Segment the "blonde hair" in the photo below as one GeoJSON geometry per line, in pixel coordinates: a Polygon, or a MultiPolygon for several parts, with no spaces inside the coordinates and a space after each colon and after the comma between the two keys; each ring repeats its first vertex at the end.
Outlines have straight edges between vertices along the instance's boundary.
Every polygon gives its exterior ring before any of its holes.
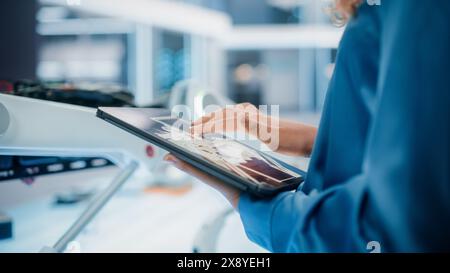
{"type": "Polygon", "coordinates": [[[342,26],[345,25],[348,20],[355,14],[357,9],[362,2],[362,0],[333,0],[327,10],[331,18],[333,23],[338,26],[342,26]]]}

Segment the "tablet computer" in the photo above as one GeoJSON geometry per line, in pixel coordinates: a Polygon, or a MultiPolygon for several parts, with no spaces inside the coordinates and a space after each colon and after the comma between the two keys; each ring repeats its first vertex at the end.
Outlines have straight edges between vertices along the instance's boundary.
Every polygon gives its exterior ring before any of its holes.
{"type": "Polygon", "coordinates": [[[208,134],[200,136],[195,136],[189,133],[190,122],[172,116],[170,110],[146,108],[128,108],[100,107],[97,111],[98,117],[139,137],[171,153],[180,159],[232,186],[260,197],[271,196],[283,191],[295,190],[303,181],[305,176],[304,172],[267,154],[238,141],[227,137],[221,134],[208,134]]]}

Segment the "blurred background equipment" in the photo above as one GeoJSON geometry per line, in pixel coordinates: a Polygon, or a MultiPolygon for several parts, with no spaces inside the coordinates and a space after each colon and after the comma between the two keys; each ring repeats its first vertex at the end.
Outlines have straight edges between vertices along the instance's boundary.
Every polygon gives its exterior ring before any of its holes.
{"type": "Polygon", "coordinates": [[[91,84],[85,83],[78,84],[63,82],[42,82],[26,80],[22,80],[10,84],[13,85],[13,89],[4,91],[2,92],[9,94],[26,97],[52,101],[65,103],[94,108],[101,106],[129,107],[134,106],[134,98],[132,93],[122,87],[117,85],[97,84],[91,84]]]}
{"type": "Polygon", "coordinates": [[[13,237],[13,233],[12,228],[13,230],[12,224],[13,226],[12,219],[5,214],[1,211],[0,212],[0,240],[12,238],[13,237]]]}
{"type": "MultiPolygon", "coordinates": [[[[129,134],[104,123],[95,116],[96,109],[68,104],[12,95],[0,94],[0,102],[7,110],[11,121],[8,129],[0,138],[0,155],[9,156],[23,156],[18,162],[20,166],[25,167],[25,173],[31,176],[42,172],[36,165],[47,165],[45,172],[57,172],[67,167],[72,170],[90,167],[99,167],[108,165],[107,161],[98,160],[103,158],[108,160],[120,167],[127,165],[132,160],[139,162],[142,172],[149,174],[154,166],[154,160],[162,155],[156,150],[151,156],[147,153],[148,143],[129,134]],[[29,156],[36,157],[71,157],[77,159],[69,159],[70,162],[63,162],[53,159],[43,159],[29,158],[29,156]],[[89,161],[79,158],[94,158],[89,161]]],[[[9,163],[10,167],[15,168],[14,160],[4,160],[5,165],[9,163]]]]}
{"type": "Polygon", "coordinates": [[[221,232],[225,224],[225,221],[228,216],[234,213],[236,213],[234,209],[229,208],[224,211],[211,217],[200,229],[194,240],[193,247],[193,253],[217,253],[217,246],[221,232]]]}
{"type": "MultiPolygon", "coordinates": [[[[40,0],[33,6],[22,6],[32,14],[34,10],[36,20],[28,25],[29,32],[35,31],[36,43],[30,46],[35,55],[34,76],[42,80],[118,84],[133,92],[136,106],[147,105],[167,93],[180,80],[191,79],[215,92],[241,102],[246,101],[264,104],[280,104],[283,114],[289,115],[300,112],[311,113],[320,112],[330,75],[329,68],[334,62],[336,51],[343,30],[333,27],[323,11],[327,1],[305,0],[177,0],[143,0],[117,1],[98,0],[80,1],[79,5],[68,5],[66,0],[40,0]],[[245,72],[253,71],[250,78],[235,78],[245,72]]],[[[33,78],[29,74],[13,78],[33,78]]],[[[0,69],[0,77],[8,78],[0,69]]]]}
{"type": "Polygon", "coordinates": [[[95,157],[89,158],[58,157],[19,156],[0,156],[0,182],[4,181],[8,181],[16,179],[21,179],[29,184],[33,183],[35,178],[42,175],[61,173],[72,171],[78,171],[88,169],[105,167],[113,165],[113,163],[107,159],[95,157]]]}
{"type": "MultiPolygon", "coordinates": [[[[6,89],[0,89],[0,93],[57,102],[96,108],[100,106],[133,106],[133,95],[129,92],[117,86],[107,86],[103,84],[77,85],[69,83],[51,83],[28,80],[24,80],[15,82],[9,82],[4,80],[2,86],[6,89]]],[[[100,158],[70,158],[23,156],[0,156],[0,182],[13,179],[21,179],[28,183],[32,183],[35,176],[72,171],[110,166],[112,162],[106,159],[100,158]]],[[[7,112],[3,112],[2,118],[10,114],[7,112]]],[[[2,121],[1,125],[7,121],[2,121]]]]}

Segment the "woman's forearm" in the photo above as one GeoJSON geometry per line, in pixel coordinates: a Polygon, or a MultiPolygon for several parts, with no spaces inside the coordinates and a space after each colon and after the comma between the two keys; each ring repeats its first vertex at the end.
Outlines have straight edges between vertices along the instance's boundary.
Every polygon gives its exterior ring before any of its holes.
{"type": "Polygon", "coordinates": [[[286,120],[280,120],[280,142],[279,149],[276,151],[278,152],[290,155],[299,156],[310,156],[314,145],[317,133],[317,128],[313,126],[286,120]]]}
{"type": "Polygon", "coordinates": [[[308,156],[311,154],[317,132],[315,127],[292,121],[281,119],[266,115],[261,112],[254,106],[247,103],[237,105],[232,108],[224,108],[203,117],[193,122],[191,128],[193,134],[221,133],[226,132],[234,132],[239,131],[256,137],[274,151],[288,155],[299,156],[308,156]]]}
{"type": "Polygon", "coordinates": [[[270,147],[273,151],[293,156],[309,156],[312,152],[317,133],[317,128],[313,126],[308,125],[292,121],[280,119],[276,119],[272,117],[259,117],[258,124],[258,128],[253,132],[259,132],[256,134],[252,134],[258,137],[258,139],[270,147]]]}

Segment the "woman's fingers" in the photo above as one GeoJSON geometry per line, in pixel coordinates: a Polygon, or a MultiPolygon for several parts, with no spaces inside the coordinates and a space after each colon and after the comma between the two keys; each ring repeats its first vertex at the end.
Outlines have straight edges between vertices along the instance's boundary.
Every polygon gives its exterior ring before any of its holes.
{"type": "Polygon", "coordinates": [[[227,115],[226,114],[227,109],[225,108],[209,114],[199,119],[192,123],[191,128],[190,130],[192,134],[197,135],[205,134],[210,133],[217,132],[216,127],[218,131],[220,128],[219,123],[223,123],[223,117],[227,115]]]}
{"type": "Polygon", "coordinates": [[[171,154],[168,154],[164,156],[163,160],[170,163],[175,164],[179,161],[178,158],[177,158],[171,154]]]}
{"type": "Polygon", "coordinates": [[[212,113],[207,115],[206,115],[200,118],[193,122],[192,122],[191,126],[195,126],[200,125],[208,121],[212,118],[212,113]]]}
{"type": "Polygon", "coordinates": [[[185,162],[179,159],[173,155],[169,154],[164,157],[165,161],[170,163],[175,167],[180,170],[187,173],[212,186],[216,187],[219,182],[217,179],[205,173],[185,162]]]}
{"type": "Polygon", "coordinates": [[[211,133],[216,133],[233,132],[237,130],[237,127],[236,120],[232,118],[228,118],[230,119],[212,119],[209,121],[203,124],[191,127],[191,132],[196,135],[206,134],[211,133]]]}
{"type": "Polygon", "coordinates": [[[177,158],[171,154],[169,154],[164,157],[164,160],[170,163],[175,167],[182,171],[187,173],[191,175],[220,192],[225,196],[234,208],[237,208],[239,198],[240,194],[240,191],[225,184],[221,181],[214,177],[208,174],[177,158]]]}
{"type": "Polygon", "coordinates": [[[193,122],[190,130],[193,135],[199,135],[211,133],[217,133],[241,131],[248,132],[252,129],[256,129],[259,115],[256,107],[247,103],[239,104],[233,107],[227,107],[214,112],[203,117],[193,122]]]}
{"type": "Polygon", "coordinates": [[[212,120],[217,119],[218,119],[223,116],[223,113],[229,108],[223,108],[208,114],[198,119],[191,124],[191,126],[196,126],[204,124],[212,120]]]}

